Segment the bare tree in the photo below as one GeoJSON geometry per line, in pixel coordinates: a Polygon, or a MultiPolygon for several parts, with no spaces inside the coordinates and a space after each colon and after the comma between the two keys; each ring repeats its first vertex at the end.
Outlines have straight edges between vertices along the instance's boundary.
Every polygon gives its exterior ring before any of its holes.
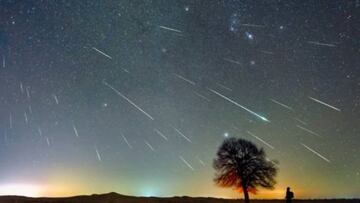
{"type": "Polygon", "coordinates": [[[227,138],[218,149],[217,156],[214,160],[213,166],[216,171],[214,182],[221,187],[232,187],[244,192],[245,203],[249,203],[249,192],[255,193],[258,186],[265,188],[272,189],[276,183],[275,178],[277,171],[276,162],[266,159],[264,150],[257,148],[257,146],[251,142],[243,139],[227,138]]]}

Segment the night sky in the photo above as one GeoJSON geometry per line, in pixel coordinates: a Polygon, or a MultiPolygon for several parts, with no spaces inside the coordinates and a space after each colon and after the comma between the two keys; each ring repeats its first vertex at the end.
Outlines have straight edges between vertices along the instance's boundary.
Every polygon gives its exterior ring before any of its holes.
{"type": "Polygon", "coordinates": [[[61,196],[113,192],[129,195],[154,196],[190,196],[243,197],[237,191],[217,187],[213,182],[214,174],[212,163],[218,147],[226,137],[232,136],[247,139],[264,148],[269,158],[279,160],[278,182],[274,190],[260,190],[256,198],[283,198],[287,185],[293,189],[297,198],[341,198],[360,197],[360,6],[360,1],[301,0],[297,1],[184,0],[52,1],[26,1],[0,0],[0,194],[18,194],[34,196],[61,196]]]}

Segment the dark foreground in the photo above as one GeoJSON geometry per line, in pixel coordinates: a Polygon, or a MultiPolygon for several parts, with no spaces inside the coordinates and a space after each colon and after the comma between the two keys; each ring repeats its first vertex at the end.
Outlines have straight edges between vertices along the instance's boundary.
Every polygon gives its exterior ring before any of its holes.
{"type": "MultiPolygon", "coordinates": [[[[216,198],[203,198],[181,197],[162,198],[152,197],[140,197],[126,196],[115,193],[110,193],[108,194],[96,195],[84,196],[80,196],[61,198],[33,198],[14,196],[0,196],[0,203],[237,203],[244,202],[241,200],[218,199],[216,198]]],[[[356,203],[360,203],[360,199],[346,199],[338,199],[334,200],[298,200],[292,201],[295,203],[356,203]]],[[[251,203],[285,203],[285,201],[281,200],[252,200],[251,203]]]]}

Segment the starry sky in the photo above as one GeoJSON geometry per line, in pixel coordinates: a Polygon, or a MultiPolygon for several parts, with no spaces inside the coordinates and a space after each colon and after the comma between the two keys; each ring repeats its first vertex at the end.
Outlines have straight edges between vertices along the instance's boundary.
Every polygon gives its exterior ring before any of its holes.
{"type": "Polygon", "coordinates": [[[284,1],[276,0],[258,1],[248,0],[176,0],[58,1],[33,0],[26,1],[0,0],[0,194],[17,194],[33,196],[63,196],[111,192],[129,195],[154,196],[206,196],[234,198],[243,196],[232,189],[219,188],[213,183],[214,173],[212,162],[218,147],[227,136],[247,139],[264,148],[269,158],[279,160],[278,182],[274,190],[259,190],[257,198],[283,198],[286,186],[291,186],[297,198],[343,198],[360,197],[360,40],[360,0],[318,0],[284,1]]]}

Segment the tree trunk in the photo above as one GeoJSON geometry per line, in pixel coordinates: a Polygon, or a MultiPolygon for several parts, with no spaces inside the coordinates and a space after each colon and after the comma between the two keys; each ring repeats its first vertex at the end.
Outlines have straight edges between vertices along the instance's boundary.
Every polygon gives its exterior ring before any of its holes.
{"type": "Polygon", "coordinates": [[[244,198],[244,202],[247,203],[249,203],[250,202],[249,198],[249,194],[247,188],[243,187],[244,198]]]}

